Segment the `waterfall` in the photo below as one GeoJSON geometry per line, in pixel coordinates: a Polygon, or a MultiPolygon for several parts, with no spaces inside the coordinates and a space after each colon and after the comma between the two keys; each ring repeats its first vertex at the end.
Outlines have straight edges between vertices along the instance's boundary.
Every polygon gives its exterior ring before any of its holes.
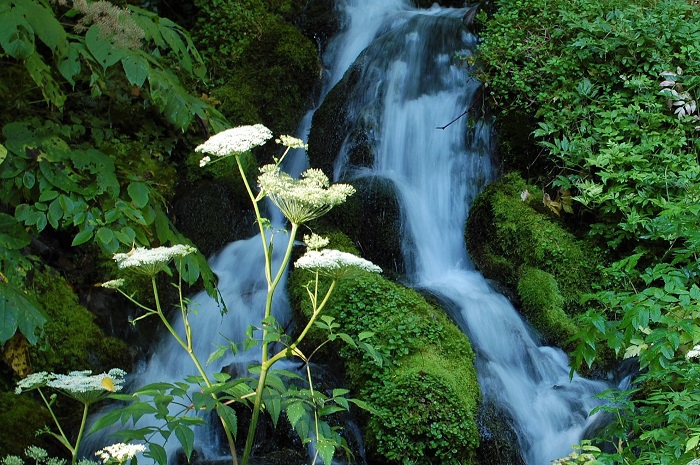
{"type": "MultiPolygon", "coordinates": [[[[352,144],[348,137],[338,157],[336,172],[346,177],[373,177],[391,181],[398,193],[402,211],[403,252],[409,281],[415,286],[439,295],[455,305],[457,323],[465,329],[477,354],[477,371],[484,398],[494,402],[512,418],[524,459],[528,465],[541,465],[568,454],[590,421],[588,414],[599,402],[592,397],[607,387],[604,383],[587,380],[577,376],[570,380],[567,356],[561,351],[541,344],[507,299],[493,290],[471,263],[464,242],[464,228],[470,204],[475,196],[495,174],[490,162],[493,139],[490,126],[483,118],[469,124],[462,120],[443,128],[472,104],[479,105],[480,84],[469,77],[468,70],[455,60],[455,54],[472,54],[478,39],[464,28],[463,19],[468,10],[433,7],[428,10],[412,9],[398,1],[382,10],[382,25],[376,29],[378,33],[355,64],[359,81],[350,93],[349,134],[357,132],[357,128],[370,128],[372,134],[367,137],[375,158],[372,168],[349,165],[347,150],[352,144]]],[[[354,0],[344,8],[350,24],[362,24],[378,17],[376,0],[354,0]]]]}
{"type": "MultiPolygon", "coordinates": [[[[588,413],[597,403],[592,397],[607,386],[575,376],[570,382],[566,356],[558,349],[543,346],[506,298],[494,291],[471,263],[462,234],[471,201],[495,174],[490,162],[493,139],[488,121],[481,119],[469,123],[462,119],[439,130],[479,99],[480,84],[470,77],[467,69],[455,59],[455,54],[473,54],[478,39],[466,30],[463,19],[468,10],[435,7],[425,10],[412,8],[407,0],[337,0],[337,9],[343,20],[341,32],[329,43],[323,61],[328,68],[322,98],[339,82],[350,67],[359,67],[360,82],[353,92],[348,118],[373,132],[368,138],[376,159],[372,168],[348,165],[349,138],[338,155],[335,173],[347,177],[375,177],[390,181],[398,192],[403,218],[403,250],[408,280],[416,287],[428,290],[455,304],[457,323],[465,329],[477,354],[477,370],[484,398],[501,406],[513,420],[527,465],[543,465],[555,458],[567,455],[589,422],[588,413]]],[[[198,358],[205,361],[217,344],[243,340],[247,326],[259,323],[266,292],[259,235],[227,246],[209,261],[219,280],[219,289],[230,312],[221,316],[219,306],[203,292],[194,296],[191,320],[198,358]]],[[[168,335],[135,373],[139,385],[159,381],[176,382],[196,373],[195,367],[168,335]]],[[[284,326],[290,321],[289,306],[283,292],[278,292],[273,308],[278,321],[284,326]]],[[[224,357],[206,368],[213,374],[234,361],[224,357]]],[[[201,436],[199,443],[213,446],[204,452],[215,456],[219,449],[209,436],[201,436]]],[[[303,121],[299,136],[306,139],[313,111],[303,121]]],[[[96,438],[87,448],[98,449],[107,439],[96,438]]],[[[254,354],[238,356],[243,365],[254,358],[254,354]]],[[[168,455],[174,454],[177,442],[168,441],[168,455]]],[[[300,173],[303,162],[287,170],[300,173]]],[[[182,332],[182,320],[172,323],[182,332]]]]}

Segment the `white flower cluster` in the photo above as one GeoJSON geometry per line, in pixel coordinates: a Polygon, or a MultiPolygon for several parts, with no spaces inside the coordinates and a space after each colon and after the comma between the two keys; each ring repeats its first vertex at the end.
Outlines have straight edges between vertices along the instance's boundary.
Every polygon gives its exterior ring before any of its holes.
{"type": "Polygon", "coordinates": [[[159,247],[150,249],[142,247],[134,249],[126,253],[120,253],[114,254],[113,258],[120,269],[129,268],[134,268],[147,274],[154,275],[159,271],[175,257],[182,257],[192,253],[196,252],[196,248],[188,245],[177,244],[170,247],[159,247]]]}
{"type": "Polygon", "coordinates": [[[352,254],[332,249],[324,249],[319,251],[315,250],[308,251],[295,262],[295,267],[317,272],[322,275],[337,279],[343,278],[355,272],[362,271],[367,272],[378,273],[382,272],[381,268],[369,261],[352,254]]]}
{"type": "Polygon", "coordinates": [[[47,386],[76,394],[94,391],[117,391],[121,390],[126,372],[117,368],[113,368],[107,373],[92,375],[91,370],[75,371],[65,374],[52,374],[51,379],[47,382],[47,386]]]}
{"type": "Polygon", "coordinates": [[[69,396],[85,404],[94,403],[108,393],[122,389],[126,372],[115,367],[106,373],[94,375],[88,370],[71,372],[65,375],[44,372],[34,373],[19,381],[15,390],[16,395],[26,391],[46,386],[60,390],[69,396]]]}
{"type": "Polygon", "coordinates": [[[138,453],[145,452],[146,448],[144,444],[133,444],[117,443],[100,450],[95,453],[95,455],[100,457],[105,464],[112,462],[123,463],[132,458],[138,453]]]}
{"type": "Polygon", "coordinates": [[[24,461],[19,456],[13,455],[6,455],[2,460],[1,464],[4,465],[24,465],[24,461]]]}
{"type": "Polygon", "coordinates": [[[284,146],[288,147],[292,149],[301,149],[308,150],[308,144],[306,144],[300,139],[287,135],[281,135],[280,138],[275,140],[275,142],[284,146]]]}
{"type": "Polygon", "coordinates": [[[319,236],[314,233],[310,235],[303,235],[304,242],[309,250],[317,250],[321,249],[325,247],[329,244],[329,239],[324,237],[319,236]]]}
{"type": "Polygon", "coordinates": [[[101,287],[111,289],[118,289],[124,286],[125,282],[126,281],[122,278],[118,278],[120,279],[116,279],[105,282],[101,284],[101,287]]]}
{"type": "Polygon", "coordinates": [[[211,159],[209,156],[205,156],[200,160],[199,165],[201,167],[203,167],[211,161],[211,159]]]}
{"type": "Polygon", "coordinates": [[[344,202],[348,196],[354,193],[355,189],[347,184],[335,184],[330,186],[328,178],[320,169],[310,169],[302,173],[301,179],[294,179],[286,173],[280,171],[278,165],[266,165],[261,168],[261,174],[258,179],[259,187],[270,197],[273,202],[291,222],[299,225],[319,217],[328,212],[331,208],[344,202]]]}
{"type": "Polygon", "coordinates": [[[15,394],[20,394],[24,391],[26,391],[45,386],[52,377],[53,376],[44,371],[40,372],[32,373],[27,376],[19,381],[15,390],[15,394]]]}
{"type": "Polygon", "coordinates": [[[248,151],[255,147],[263,145],[268,140],[272,137],[272,133],[268,128],[261,124],[257,124],[252,126],[241,126],[223,131],[211,137],[205,142],[195,148],[195,152],[206,153],[221,157],[248,151]]]}
{"type": "Polygon", "coordinates": [[[700,359],[700,344],[695,346],[689,351],[688,351],[685,357],[687,360],[700,359]]]}
{"type": "Polygon", "coordinates": [[[40,447],[36,446],[30,446],[25,449],[25,455],[29,458],[33,459],[37,461],[42,461],[48,457],[48,454],[46,450],[40,447]]]}

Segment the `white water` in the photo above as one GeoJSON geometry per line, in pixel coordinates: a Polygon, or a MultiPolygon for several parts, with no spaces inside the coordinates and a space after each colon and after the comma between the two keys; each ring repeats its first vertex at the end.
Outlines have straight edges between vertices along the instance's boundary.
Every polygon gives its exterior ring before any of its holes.
{"type": "MultiPolygon", "coordinates": [[[[383,18],[381,33],[363,53],[361,80],[354,93],[350,113],[362,127],[373,127],[375,161],[373,169],[338,166],[336,172],[385,178],[395,185],[400,195],[403,215],[404,255],[410,281],[416,286],[440,295],[457,306],[460,326],[465,327],[478,356],[478,375],[484,396],[493,400],[512,417],[524,458],[529,465],[542,465],[568,454],[589,422],[588,412],[599,403],[591,397],[607,387],[603,383],[586,380],[576,376],[570,381],[566,354],[555,348],[542,346],[506,298],[495,292],[474,268],[467,254],[463,236],[468,207],[474,197],[494,175],[490,162],[492,136],[489,125],[482,120],[468,126],[462,119],[443,130],[439,129],[464,111],[478,96],[478,85],[454,59],[455,52],[472,53],[477,38],[463,30],[461,19],[467,11],[435,8],[425,11],[410,10],[400,3],[387,5],[380,14],[369,9],[378,8],[374,0],[356,0],[346,11],[354,25],[379,17],[383,18]]],[[[348,157],[342,152],[338,158],[341,165],[348,157]]]]}
{"type": "MultiPolygon", "coordinates": [[[[338,0],[338,8],[344,19],[343,30],[329,45],[324,60],[329,69],[323,97],[361,54],[364,59],[361,82],[350,115],[372,127],[377,162],[372,170],[341,166],[346,157],[340,152],[336,171],[389,179],[397,186],[404,212],[404,253],[410,280],[417,286],[435,292],[460,307],[460,316],[478,356],[479,379],[485,397],[493,399],[512,416],[527,465],[542,465],[569,452],[571,445],[577,443],[587,423],[587,414],[596,403],[590,397],[604,388],[601,384],[576,377],[569,383],[566,356],[557,349],[541,346],[506,298],[494,292],[470,262],[462,236],[470,202],[494,175],[490,162],[491,136],[489,125],[482,121],[469,128],[462,119],[443,130],[438,129],[460,114],[477,96],[479,84],[470,79],[466,70],[453,62],[456,51],[471,53],[477,38],[463,30],[460,21],[466,10],[439,9],[414,10],[403,0],[338,0]]],[[[221,317],[217,304],[203,293],[193,298],[197,314],[191,317],[197,355],[202,360],[226,339],[240,341],[247,326],[260,322],[266,292],[259,236],[230,244],[210,260],[229,312],[221,317]]],[[[136,375],[140,385],[158,381],[178,381],[197,372],[184,351],[167,336],[136,375]]],[[[290,321],[288,303],[280,291],[274,304],[276,318],[284,325],[290,321]]],[[[234,361],[229,357],[206,367],[212,374],[234,361]]],[[[211,437],[199,436],[199,443],[214,446],[205,452],[217,453],[211,437]]],[[[308,114],[301,128],[301,137],[307,137],[312,113],[308,114]]],[[[178,446],[173,439],[166,445],[170,456],[178,446]]],[[[86,448],[99,448],[104,439],[97,439],[86,448]]],[[[298,174],[302,169],[299,164],[289,170],[298,174]]],[[[155,322],[139,322],[141,330],[155,322]]],[[[286,237],[277,237],[277,245],[286,242],[286,237]]],[[[173,323],[182,332],[182,321],[173,323]]]]}

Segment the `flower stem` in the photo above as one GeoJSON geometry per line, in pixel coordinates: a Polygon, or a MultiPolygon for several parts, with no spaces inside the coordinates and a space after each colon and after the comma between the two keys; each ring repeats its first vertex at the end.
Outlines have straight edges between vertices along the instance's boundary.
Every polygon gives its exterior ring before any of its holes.
{"type": "Polygon", "coordinates": [[[72,459],[71,461],[72,465],[76,465],[77,461],[77,456],[79,449],[80,443],[82,439],[84,432],[85,426],[87,422],[88,412],[89,408],[89,404],[85,403],[84,405],[82,418],[74,449],[72,453],[72,459]]]}

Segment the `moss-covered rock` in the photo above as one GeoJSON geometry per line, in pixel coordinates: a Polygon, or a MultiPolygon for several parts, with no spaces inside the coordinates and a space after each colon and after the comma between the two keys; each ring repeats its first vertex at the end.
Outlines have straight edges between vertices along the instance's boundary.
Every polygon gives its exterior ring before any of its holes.
{"type": "MultiPolygon", "coordinates": [[[[428,302],[418,293],[375,274],[367,274],[340,282],[324,314],[334,317],[340,325],[340,331],[354,335],[370,330],[374,335],[365,340],[386,356],[389,362],[378,366],[371,357],[351,347],[327,345],[323,356],[333,364],[340,362],[344,365],[348,384],[358,393],[357,397],[370,401],[381,414],[365,417],[365,441],[368,446],[368,455],[374,463],[388,463],[460,464],[474,463],[479,434],[475,425],[480,394],[474,366],[474,354],[467,338],[440,309],[428,302]]],[[[288,283],[290,299],[301,320],[308,319],[310,307],[304,286],[312,277],[308,272],[293,270],[288,283]]],[[[319,329],[314,329],[307,337],[303,350],[308,353],[327,336],[319,329]]]]}
{"type": "Polygon", "coordinates": [[[0,424],[4,433],[0,435],[0,459],[8,455],[14,455],[21,456],[26,448],[31,445],[35,445],[50,450],[52,445],[55,445],[55,440],[46,435],[36,435],[37,431],[47,425],[52,425],[52,419],[47,409],[38,401],[26,395],[17,395],[13,392],[0,392],[0,424]]]}
{"type": "Polygon", "coordinates": [[[78,297],[64,278],[50,270],[35,276],[34,283],[38,299],[45,310],[48,320],[44,327],[44,336],[41,344],[30,349],[33,371],[45,371],[57,373],[66,373],[76,370],[90,370],[101,372],[115,367],[130,370],[132,363],[132,356],[127,345],[118,339],[107,337],[94,321],[94,317],[91,312],[78,303],[78,297]]]}
{"type": "Polygon", "coordinates": [[[293,26],[275,15],[266,15],[261,18],[259,35],[246,46],[235,66],[229,72],[223,85],[212,93],[214,97],[221,101],[220,109],[234,125],[263,123],[275,133],[294,133],[301,117],[311,106],[313,91],[320,77],[320,64],[315,44],[293,26]]]}
{"type": "MultiPolygon", "coordinates": [[[[472,259],[485,276],[500,283],[509,290],[508,295],[521,299],[519,290],[528,291],[527,281],[544,276],[535,272],[519,288],[519,282],[528,268],[534,268],[551,276],[559,292],[552,292],[553,299],[560,295],[562,300],[561,307],[566,315],[572,316],[583,310],[581,295],[590,291],[597,278],[598,258],[591,245],[578,239],[564,228],[562,223],[542,205],[542,193],[536,188],[528,184],[516,173],[504,176],[501,180],[490,185],[477,198],[470,210],[466,232],[466,242],[472,259]],[[522,200],[521,193],[526,190],[532,195],[527,202],[522,200]]],[[[570,323],[556,323],[564,332],[555,336],[552,331],[553,327],[537,326],[545,321],[560,320],[552,315],[551,305],[558,306],[558,302],[528,293],[527,297],[528,307],[526,311],[529,315],[537,315],[532,323],[543,333],[556,340],[566,340],[570,323]],[[534,305],[546,305],[538,310],[534,305]]]]}
{"type": "Polygon", "coordinates": [[[521,272],[517,285],[518,295],[521,301],[523,314],[541,333],[548,342],[560,347],[567,349],[566,344],[568,339],[576,333],[576,327],[572,320],[563,310],[564,299],[561,295],[557,282],[552,274],[538,269],[525,266],[521,272]]]}

